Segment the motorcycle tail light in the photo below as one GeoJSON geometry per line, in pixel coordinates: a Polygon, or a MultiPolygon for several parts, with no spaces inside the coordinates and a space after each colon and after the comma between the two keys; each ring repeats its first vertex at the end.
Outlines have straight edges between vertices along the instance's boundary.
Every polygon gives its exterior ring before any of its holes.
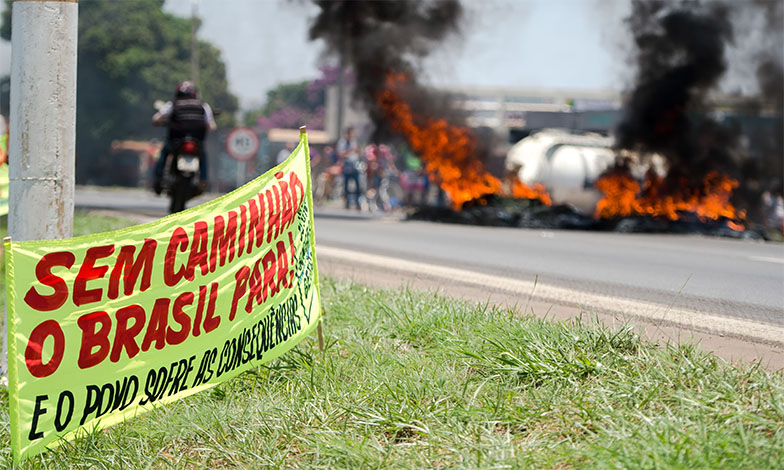
{"type": "Polygon", "coordinates": [[[183,152],[185,153],[192,154],[196,153],[197,149],[197,147],[195,143],[191,141],[188,141],[183,143],[183,152]]]}

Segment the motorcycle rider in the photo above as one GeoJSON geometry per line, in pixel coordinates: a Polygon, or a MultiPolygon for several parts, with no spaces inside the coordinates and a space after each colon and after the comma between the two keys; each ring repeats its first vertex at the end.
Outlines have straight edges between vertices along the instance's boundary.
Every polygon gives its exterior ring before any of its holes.
{"type": "Polygon", "coordinates": [[[153,125],[167,125],[167,137],[154,170],[154,183],[153,187],[156,194],[160,195],[163,189],[162,181],[167,158],[171,151],[172,142],[189,136],[198,141],[202,150],[199,163],[199,191],[205,190],[207,183],[207,159],[203,144],[208,131],[214,131],[217,127],[214,118],[213,112],[209,104],[199,101],[196,86],[191,81],[185,81],[178,84],[173,101],[166,102],[152,118],[153,125]]]}

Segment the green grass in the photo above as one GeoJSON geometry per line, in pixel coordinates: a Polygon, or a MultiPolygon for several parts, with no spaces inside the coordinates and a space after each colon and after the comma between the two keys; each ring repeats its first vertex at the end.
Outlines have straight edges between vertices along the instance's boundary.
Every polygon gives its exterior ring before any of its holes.
{"type": "MultiPolygon", "coordinates": [[[[396,468],[780,468],[784,458],[784,378],[758,367],[735,368],[691,346],[658,348],[643,342],[628,328],[613,332],[591,323],[557,323],[529,317],[519,318],[510,311],[407,290],[373,290],[357,285],[324,279],[322,286],[325,303],[327,346],[322,356],[312,337],[282,358],[196,396],[190,397],[33,459],[21,468],[396,468]]],[[[0,442],[8,441],[7,410],[2,406],[0,442]]],[[[10,449],[0,448],[0,466],[10,466],[10,449]]]]}
{"type": "MultiPolygon", "coordinates": [[[[515,312],[487,305],[472,304],[412,290],[378,290],[323,278],[326,346],[323,354],[312,337],[281,358],[211,389],[33,458],[19,468],[163,468],[633,468],[719,468],[780,469],[784,460],[784,376],[757,366],[733,367],[691,345],[657,347],[642,341],[628,327],[613,332],[590,321],[561,323],[520,316],[515,312]]],[[[2,391],[0,403],[0,468],[11,467],[6,393],[2,391]]]]}

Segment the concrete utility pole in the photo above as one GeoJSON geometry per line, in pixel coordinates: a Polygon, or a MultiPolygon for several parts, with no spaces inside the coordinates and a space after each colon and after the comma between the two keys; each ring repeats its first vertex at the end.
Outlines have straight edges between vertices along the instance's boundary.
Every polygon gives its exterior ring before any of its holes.
{"type": "Polygon", "coordinates": [[[199,45],[197,31],[198,33],[198,0],[192,0],[191,34],[191,80],[195,86],[198,86],[199,74],[199,45]]]}
{"type": "MultiPolygon", "coordinates": [[[[72,236],[73,226],[75,152],[75,125],[78,0],[14,0],[12,4],[12,51],[9,141],[10,184],[8,226],[9,236],[15,241],[64,238],[72,236]]],[[[3,374],[7,373],[6,325],[3,321],[3,374]]]]}
{"type": "Polygon", "coordinates": [[[339,56],[337,90],[338,97],[337,98],[338,103],[337,110],[337,139],[339,139],[343,136],[344,116],[345,72],[345,32],[341,31],[339,42],[339,56]]]}

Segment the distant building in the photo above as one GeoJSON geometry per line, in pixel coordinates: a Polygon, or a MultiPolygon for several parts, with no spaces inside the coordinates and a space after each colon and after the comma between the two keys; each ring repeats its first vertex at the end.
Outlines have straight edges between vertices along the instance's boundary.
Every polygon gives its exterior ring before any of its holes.
{"type": "Polygon", "coordinates": [[[468,123],[475,127],[491,127],[501,134],[508,134],[511,141],[516,141],[534,131],[549,128],[560,128],[601,133],[606,135],[615,127],[620,117],[622,98],[620,93],[608,91],[522,89],[464,88],[462,89],[448,89],[455,97],[456,105],[469,113],[468,123]]]}
{"type": "MultiPolygon", "coordinates": [[[[468,114],[468,124],[473,127],[489,127],[501,135],[508,135],[512,143],[534,131],[547,128],[563,128],[607,134],[615,127],[619,119],[622,100],[621,94],[613,91],[574,91],[530,89],[466,88],[443,89],[454,96],[456,107],[464,109],[468,114]]],[[[343,126],[353,126],[361,130],[370,126],[369,117],[353,100],[351,87],[347,85],[343,107],[343,126]]],[[[333,86],[327,91],[327,108],[325,126],[327,133],[335,140],[340,136],[337,127],[337,87],[333,86]]]]}
{"type": "MultiPolygon", "coordinates": [[[[559,128],[578,132],[592,132],[607,136],[613,133],[623,116],[623,106],[626,95],[617,91],[559,90],[516,88],[448,88],[439,90],[453,94],[456,107],[461,108],[467,112],[469,125],[476,128],[484,127],[493,129],[497,135],[506,136],[508,143],[514,143],[538,130],[559,128]]],[[[762,105],[758,99],[733,95],[717,94],[711,97],[711,108],[716,120],[737,126],[747,138],[744,143],[752,153],[760,153],[771,136],[780,132],[781,110],[769,105],[762,105]]],[[[361,130],[373,128],[365,111],[353,100],[351,87],[347,85],[343,113],[344,126],[351,125],[361,130]]],[[[337,113],[337,90],[334,86],[327,92],[327,110],[325,126],[328,134],[335,140],[339,137],[336,121],[337,113]]]]}

